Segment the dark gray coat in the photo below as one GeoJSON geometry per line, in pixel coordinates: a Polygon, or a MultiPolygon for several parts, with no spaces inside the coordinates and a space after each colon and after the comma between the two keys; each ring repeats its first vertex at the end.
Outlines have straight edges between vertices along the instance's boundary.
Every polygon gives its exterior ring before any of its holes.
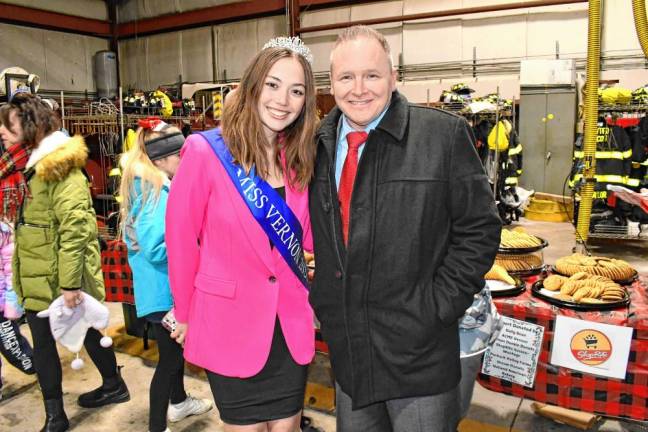
{"type": "Polygon", "coordinates": [[[315,176],[310,189],[310,208],[317,266],[310,301],[321,323],[322,334],[329,347],[335,377],[344,391],[352,397],[354,409],[390,399],[438,394],[455,388],[460,378],[458,321],[483,285],[483,276],[492,265],[499,242],[501,225],[488,182],[474,148],[471,131],[463,118],[443,111],[411,105],[398,92],[394,92],[389,108],[377,128],[371,132],[360,160],[352,198],[348,252],[342,242],[339,206],[334,176],[334,161],[340,110],[336,108],[325,118],[317,134],[318,149],[315,176]]]}

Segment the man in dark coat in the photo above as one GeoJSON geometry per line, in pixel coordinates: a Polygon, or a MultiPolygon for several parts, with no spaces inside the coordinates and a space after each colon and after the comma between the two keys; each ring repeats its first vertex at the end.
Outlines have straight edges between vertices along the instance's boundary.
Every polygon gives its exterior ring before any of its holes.
{"type": "Polygon", "coordinates": [[[450,113],[409,104],[395,89],[396,76],[392,66],[388,44],[381,34],[367,27],[356,26],[342,32],[331,55],[331,90],[338,106],[325,118],[317,135],[318,150],[315,177],[310,188],[310,207],[317,265],[310,301],[321,324],[322,335],[328,344],[337,386],[337,432],[426,431],[455,431],[459,411],[457,387],[460,379],[458,321],[484,284],[483,277],[492,264],[499,242],[501,225],[487,179],[473,145],[473,137],[465,120],[450,113]]]}

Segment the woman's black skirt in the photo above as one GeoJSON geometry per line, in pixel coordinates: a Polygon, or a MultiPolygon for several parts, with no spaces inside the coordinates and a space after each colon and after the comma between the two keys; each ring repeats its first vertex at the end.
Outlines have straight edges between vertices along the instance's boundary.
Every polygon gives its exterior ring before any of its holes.
{"type": "Polygon", "coordinates": [[[274,334],[269,357],[264,367],[257,375],[247,378],[233,378],[206,371],[212,392],[222,421],[229,424],[238,425],[247,425],[281,419],[290,417],[296,414],[302,409],[304,397],[308,365],[298,365],[293,359],[288,349],[278,318],[275,322],[274,334]]]}

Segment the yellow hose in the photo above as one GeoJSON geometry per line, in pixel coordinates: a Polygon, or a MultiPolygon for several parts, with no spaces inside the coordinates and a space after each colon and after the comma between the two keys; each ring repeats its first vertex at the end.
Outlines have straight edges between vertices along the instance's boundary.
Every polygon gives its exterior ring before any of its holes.
{"type": "Polygon", "coordinates": [[[648,58],[648,22],[646,13],[646,9],[645,0],[633,0],[632,4],[634,20],[637,33],[644,55],[648,58]]]}
{"type": "Polygon", "coordinates": [[[599,84],[600,68],[601,13],[601,0],[590,0],[588,12],[588,44],[586,74],[587,74],[584,110],[585,123],[584,132],[584,158],[583,179],[585,183],[581,189],[581,198],[579,207],[577,229],[577,242],[585,244],[588,238],[595,180],[595,163],[598,111],[598,96],[597,92],[599,84]]]}

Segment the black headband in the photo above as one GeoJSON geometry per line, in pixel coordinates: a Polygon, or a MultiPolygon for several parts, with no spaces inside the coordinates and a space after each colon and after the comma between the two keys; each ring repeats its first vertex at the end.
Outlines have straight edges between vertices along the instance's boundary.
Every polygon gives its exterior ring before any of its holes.
{"type": "Polygon", "coordinates": [[[152,161],[165,158],[171,155],[179,153],[184,142],[184,135],[180,132],[170,134],[161,136],[145,142],[146,153],[152,161]]]}

